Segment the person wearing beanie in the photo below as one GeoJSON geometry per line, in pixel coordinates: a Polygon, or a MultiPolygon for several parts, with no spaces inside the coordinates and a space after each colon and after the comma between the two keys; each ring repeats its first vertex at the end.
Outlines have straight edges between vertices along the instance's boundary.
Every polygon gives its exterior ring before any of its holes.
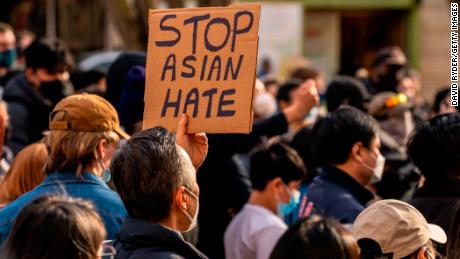
{"type": "Polygon", "coordinates": [[[76,94],[68,97],[59,102],[49,116],[49,126],[50,130],[45,143],[49,152],[49,158],[45,171],[46,176],[43,182],[31,191],[26,193],[0,210],[0,243],[5,240],[12,228],[15,219],[22,208],[37,197],[52,193],[64,194],[71,197],[80,198],[93,202],[104,223],[109,239],[114,239],[117,232],[127,212],[118,194],[110,189],[106,184],[110,179],[110,172],[109,167],[113,155],[121,139],[128,139],[129,137],[120,127],[116,111],[112,105],[104,99],[96,95],[88,94],[76,94]]]}
{"type": "Polygon", "coordinates": [[[126,76],[131,68],[135,66],[140,66],[145,67],[146,63],[146,56],[145,52],[131,51],[129,52],[124,52],[120,54],[110,67],[107,73],[106,81],[107,89],[107,98],[110,103],[115,107],[117,107],[120,100],[123,89],[124,84],[123,83],[126,76]]]}
{"type": "Polygon", "coordinates": [[[120,117],[120,122],[121,124],[128,134],[133,134],[141,131],[142,127],[143,116],[144,110],[144,101],[145,79],[145,68],[141,66],[133,66],[128,72],[126,76],[123,81],[123,87],[121,95],[120,100],[117,107],[117,111],[120,117]]]}

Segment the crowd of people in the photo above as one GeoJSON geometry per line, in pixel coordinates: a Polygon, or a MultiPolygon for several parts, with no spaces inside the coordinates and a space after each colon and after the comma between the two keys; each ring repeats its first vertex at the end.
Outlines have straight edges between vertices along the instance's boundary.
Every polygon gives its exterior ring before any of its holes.
{"type": "Polygon", "coordinates": [[[450,90],[440,90],[431,106],[421,95],[420,75],[410,67],[403,50],[395,46],[388,46],[377,52],[367,74],[361,70],[355,75],[340,75],[326,81],[322,73],[312,65],[294,68],[285,81],[279,82],[266,64],[257,75],[253,100],[254,122],[251,134],[187,134],[188,115],[182,114],[174,134],[160,126],[142,130],[144,103],[146,53],[129,51],[116,54],[108,65],[105,59],[88,67],[75,62],[65,43],[55,38],[32,38],[27,45],[19,44],[12,27],[0,22],[0,258],[24,259],[31,258],[219,258],[235,259],[330,258],[354,259],[401,258],[413,259],[460,258],[460,115],[458,107],[449,106],[450,90]]]}

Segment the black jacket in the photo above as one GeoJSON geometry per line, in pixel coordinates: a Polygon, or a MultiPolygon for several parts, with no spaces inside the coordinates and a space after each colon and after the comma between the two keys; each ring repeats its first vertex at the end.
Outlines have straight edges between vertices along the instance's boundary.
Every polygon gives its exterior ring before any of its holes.
{"type": "Polygon", "coordinates": [[[336,167],[330,166],[324,166],[320,171],[318,175],[313,181],[309,188],[307,193],[308,201],[312,202],[317,213],[325,216],[334,218],[344,224],[352,224],[361,211],[365,209],[366,205],[374,198],[373,194],[361,185],[350,176],[336,167]]]}
{"type": "Polygon", "coordinates": [[[6,85],[3,98],[7,103],[11,129],[11,138],[7,140],[7,145],[12,149],[14,153],[18,153],[22,148],[43,138],[43,132],[48,129],[49,115],[53,108],[53,105],[47,100],[36,90],[28,82],[24,73],[21,73],[10,79],[6,85]]]}
{"type": "Polygon", "coordinates": [[[460,179],[438,179],[436,180],[427,180],[422,188],[418,190],[414,198],[410,203],[422,213],[429,223],[436,224],[443,228],[447,235],[447,242],[446,251],[440,251],[445,253],[447,253],[447,258],[460,258],[460,179]]]}
{"type": "Polygon", "coordinates": [[[183,258],[192,259],[205,259],[207,257],[192,245],[184,240],[180,233],[176,232],[161,225],[133,218],[126,218],[119,231],[117,238],[114,243],[117,253],[116,258],[123,259],[149,259],[153,258],[158,259],[179,259],[183,258]]]}

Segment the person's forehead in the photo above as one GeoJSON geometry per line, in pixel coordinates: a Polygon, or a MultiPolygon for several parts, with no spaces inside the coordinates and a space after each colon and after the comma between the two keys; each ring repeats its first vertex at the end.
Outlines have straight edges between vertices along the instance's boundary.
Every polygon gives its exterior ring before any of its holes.
{"type": "Polygon", "coordinates": [[[371,147],[373,147],[380,148],[381,144],[381,142],[379,137],[378,135],[374,137],[371,142],[371,147]]]}
{"type": "Polygon", "coordinates": [[[6,30],[8,31],[0,31],[0,43],[10,43],[14,44],[16,40],[14,33],[12,31],[6,30]]]}

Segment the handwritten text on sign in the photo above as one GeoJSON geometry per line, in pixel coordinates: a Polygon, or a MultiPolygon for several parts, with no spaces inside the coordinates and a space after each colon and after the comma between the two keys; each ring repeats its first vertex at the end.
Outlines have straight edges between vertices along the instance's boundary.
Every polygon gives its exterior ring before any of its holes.
{"type": "Polygon", "coordinates": [[[252,99],[257,57],[258,35],[258,24],[260,13],[260,6],[256,4],[246,4],[220,8],[207,8],[156,10],[151,10],[149,20],[149,36],[145,100],[144,128],[160,125],[164,126],[170,130],[176,130],[179,115],[186,112],[189,116],[188,132],[233,133],[246,133],[251,130],[252,122],[252,99]]]}

